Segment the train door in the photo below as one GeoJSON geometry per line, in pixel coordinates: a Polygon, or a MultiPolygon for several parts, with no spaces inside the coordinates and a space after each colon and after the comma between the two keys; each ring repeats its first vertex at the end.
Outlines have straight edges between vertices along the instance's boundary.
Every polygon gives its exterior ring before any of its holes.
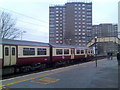
{"type": "Polygon", "coordinates": [[[6,66],[15,65],[16,63],[16,46],[12,46],[6,45],[4,47],[4,66],[6,66]]]}
{"type": "Polygon", "coordinates": [[[85,48],[85,58],[87,58],[88,52],[87,48],[86,50],[85,48]]]}
{"type": "Polygon", "coordinates": [[[71,49],[71,59],[74,59],[75,51],[74,49],[71,49]]]}

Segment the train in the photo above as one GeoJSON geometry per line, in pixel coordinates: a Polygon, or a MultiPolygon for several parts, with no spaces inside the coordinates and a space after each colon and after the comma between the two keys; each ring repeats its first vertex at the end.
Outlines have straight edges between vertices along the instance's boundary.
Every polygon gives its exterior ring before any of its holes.
{"type": "Polygon", "coordinates": [[[84,61],[88,60],[92,60],[92,59],[94,56],[94,50],[88,47],[83,47],[71,45],[60,45],[47,43],[31,41],[19,40],[3,39],[1,43],[0,41],[0,65],[3,71],[3,75],[20,72],[24,72],[28,71],[42,68],[47,67],[63,65],[71,63],[84,61]]]}

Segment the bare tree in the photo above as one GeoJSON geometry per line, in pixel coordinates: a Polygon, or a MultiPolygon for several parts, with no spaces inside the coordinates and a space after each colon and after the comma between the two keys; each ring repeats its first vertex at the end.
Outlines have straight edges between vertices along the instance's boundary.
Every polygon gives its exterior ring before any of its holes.
{"type": "Polygon", "coordinates": [[[15,23],[16,24],[14,19],[12,18],[10,14],[3,12],[0,14],[0,38],[5,39],[14,39],[19,37],[20,35],[20,30],[15,27],[15,23]]]}

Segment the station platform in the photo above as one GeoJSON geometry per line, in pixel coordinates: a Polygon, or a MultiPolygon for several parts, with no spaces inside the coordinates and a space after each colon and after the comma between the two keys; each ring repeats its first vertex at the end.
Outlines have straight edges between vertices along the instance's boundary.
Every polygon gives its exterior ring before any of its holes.
{"type": "Polygon", "coordinates": [[[3,90],[6,88],[118,88],[118,65],[116,57],[114,57],[113,60],[102,59],[97,61],[98,62],[98,66],[96,67],[95,61],[93,61],[81,64],[71,65],[73,66],[64,67],[52,70],[36,73],[23,76],[21,76],[13,78],[2,80],[2,86],[1,84],[0,88],[3,88],[3,90]]]}

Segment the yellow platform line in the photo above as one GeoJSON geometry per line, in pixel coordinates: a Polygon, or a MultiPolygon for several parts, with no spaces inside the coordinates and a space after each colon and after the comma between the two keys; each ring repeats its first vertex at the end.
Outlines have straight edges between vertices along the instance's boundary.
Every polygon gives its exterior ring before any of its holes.
{"type": "Polygon", "coordinates": [[[1,90],[10,90],[10,88],[6,87],[2,87],[1,90]]]}
{"type": "Polygon", "coordinates": [[[49,78],[51,77],[46,77],[44,78],[32,81],[30,82],[41,84],[49,84],[54,83],[60,80],[61,79],[49,78]]]}
{"type": "Polygon", "coordinates": [[[76,69],[72,67],[68,68],[66,68],[63,70],[56,72],[45,74],[35,77],[30,78],[28,79],[16,81],[15,82],[5,83],[4,85],[0,86],[1,87],[2,87],[15,84],[18,83],[31,80],[34,79],[43,77],[48,76],[54,74],[55,74],[66,71],[72,69],[76,69]]]}
{"type": "MultiPolygon", "coordinates": [[[[77,66],[64,68],[64,70],[60,70],[52,73],[45,74],[35,77],[29,78],[29,79],[14,81],[16,82],[5,83],[5,84],[0,86],[1,87],[2,87],[6,86],[11,85],[22,82],[27,81],[34,79],[43,77],[48,76],[54,74],[60,73],[66,71],[73,69],[78,68],[81,66],[82,68],[83,65],[82,64],[79,66],[77,66]]],[[[90,64],[95,62],[93,62],[89,63],[91,62],[83,64],[86,66],[86,64],[90,64]]]]}

